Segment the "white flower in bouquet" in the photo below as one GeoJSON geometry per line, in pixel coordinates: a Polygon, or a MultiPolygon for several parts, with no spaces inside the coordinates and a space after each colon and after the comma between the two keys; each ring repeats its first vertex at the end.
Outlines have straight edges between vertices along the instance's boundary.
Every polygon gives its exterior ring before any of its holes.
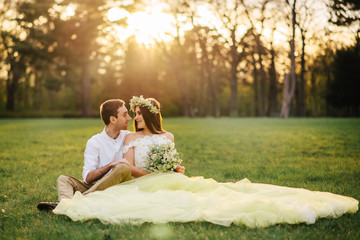
{"type": "Polygon", "coordinates": [[[168,171],[173,171],[175,170],[177,165],[181,164],[182,160],[181,158],[181,154],[176,151],[174,143],[165,143],[167,144],[162,144],[151,146],[147,154],[147,160],[148,166],[147,164],[146,170],[151,171],[149,172],[163,171],[161,172],[168,171]]]}

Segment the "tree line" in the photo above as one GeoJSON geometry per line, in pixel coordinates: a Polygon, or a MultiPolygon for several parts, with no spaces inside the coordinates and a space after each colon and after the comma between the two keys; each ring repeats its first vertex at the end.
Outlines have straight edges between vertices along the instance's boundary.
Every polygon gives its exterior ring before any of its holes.
{"type": "Polygon", "coordinates": [[[4,0],[0,12],[1,33],[0,38],[0,116],[40,116],[61,115],[90,117],[97,114],[99,104],[108,98],[121,98],[127,101],[134,95],[157,98],[163,105],[164,114],[170,116],[278,116],[282,117],[297,116],[360,116],[360,3],[355,0],[332,0],[326,1],[304,0],[263,0],[259,1],[233,0],[205,0],[201,1],[189,0],[164,1],[166,13],[172,16],[174,31],[166,33],[171,39],[166,41],[155,37],[150,45],[139,42],[134,36],[122,41],[117,33],[117,27],[127,28],[126,17],[112,22],[106,15],[110,9],[116,7],[132,13],[143,10],[150,4],[145,1],[79,0],[38,0],[34,1],[4,0]],[[208,18],[201,15],[201,7],[210,13],[208,18]],[[327,23],[320,25],[325,13],[327,23]],[[74,14],[68,14],[69,6],[74,10],[74,14]]]}

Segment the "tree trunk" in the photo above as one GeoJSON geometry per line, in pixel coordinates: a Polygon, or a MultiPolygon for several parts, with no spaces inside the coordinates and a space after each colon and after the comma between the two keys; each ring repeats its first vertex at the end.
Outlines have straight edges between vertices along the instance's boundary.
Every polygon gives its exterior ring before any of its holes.
{"type": "Polygon", "coordinates": [[[177,81],[182,98],[183,106],[184,106],[183,111],[184,116],[191,117],[195,117],[194,109],[193,108],[189,97],[188,96],[188,95],[185,83],[183,77],[183,67],[177,68],[177,67],[172,65],[173,73],[174,71],[175,78],[177,81]]]}
{"type": "Polygon", "coordinates": [[[262,57],[260,52],[258,52],[259,56],[259,60],[258,61],[260,65],[260,116],[265,116],[265,106],[266,90],[265,88],[266,76],[262,62],[262,57]]]}
{"type": "Polygon", "coordinates": [[[14,86],[13,81],[8,80],[7,83],[7,97],[6,110],[9,111],[14,111],[15,105],[15,90],[14,86]]]}
{"type": "Polygon", "coordinates": [[[190,117],[195,117],[194,109],[193,108],[189,96],[188,98],[188,93],[184,79],[184,75],[183,77],[184,71],[184,65],[182,61],[184,61],[182,59],[178,59],[180,62],[180,67],[178,68],[175,67],[177,66],[173,66],[173,70],[180,90],[184,105],[184,115],[190,117]]]}
{"type": "Polygon", "coordinates": [[[238,116],[237,103],[237,81],[236,70],[236,66],[232,66],[234,65],[232,64],[231,74],[230,85],[230,116],[234,117],[238,116]]]}
{"type": "MultiPolygon", "coordinates": [[[[323,60],[324,68],[325,66],[326,76],[326,95],[328,95],[329,94],[330,84],[332,80],[331,72],[331,68],[329,64],[327,62],[325,57],[323,60]]],[[[330,111],[330,108],[329,104],[326,103],[326,114],[327,116],[331,116],[332,115],[330,111]]]]}
{"type": "Polygon", "coordinates": [[[199,75],[200,79],[199,84],[199,116],[204,116],[205,114],[204,97],[205,79],[205,70],[203,61],[201,61],[199,68],[199,75]]]}
{"type": "Polygon", "coordinates": [[[292,87],[296,84],[291,84],[291,80],[289,75],[287,73],[284,77],[283,100],[282,107],[280,115],[280,117],[284,118],[288,118],[290,113],[291,103],[292,97],[293,99],[294,91],[291,90],[296,88],[292,87]]]}
{"type": "Polygon", "coordinates": [[[206,73],[206,77],[208,84],[208,97],[209,99],[211,95],[212,102],[208,101],[209,106],[210,108],[207,115],[211,114],[212,109],[215,117],[220,117],[220,110],[217,95],[217,91],[214,82],[212,70],[211,65],[211,61],[209,58],[208,52],[207,51],[205,42],[200,40],[200,46],[202,51],[203,59],[203,64],[205,64],[206,73]]]}
{"type": "Polygon", "coordinates": [[[8,79],[6,82],[7,95],[6,110],[9,111],[14,111],[15,109],[15,104],[16,92],[18,84],[19,78],[20,77],[17,73],[15,68],[14,70],[14,65],[11,65],[11,67],[8,73],[8,79]]]}
{"type": "Polygon", "coordinates": [[[266,91],[265,87],[266,77],[265,71],[263,66],[262,55],[261,44],[259,36],[252,31],[256,44],[257,53],[259,57],[258,58],[258,62],[260,67],[259,72],[260,77],[259,80],[260,85],[259,108],[259,115],[261,116],[265,116],[265,105],[266,91]]]}
{"type": "Polygon", "coordinates": [[[168,60],[175,78],[177,82],[181,95],[182,99],[183,113],[184,116],[193,117],[195,117],[195,113],[189,97],[189,96],[184,79],[183,75],[185,70],[182,56],[183,50],[182,52],[183,47],[178,36],[176,37],[177,45],[177,49],[176,54],[170,54],[166,47],[164,43],[157,42],[160,48],[168,60]]]}
{"type": "Polygon", "coordinates": [[[318,117],[318,102],[316,96],[317,96],[316,81],[315,70],[311,71],[311,89],[310,87],[311,97],[312,102],[311,105],[312,109],[312,113],[314,117],[318,117]]]}
{"type": "Polygon", "coordinates": [[[305,116],[305,45],[305,35],[303,30],[301,30],[302,43],[301,62],[301,69],[299,85],[298,90],[298,116],[302,116],[301,117],[305,116]]]}
{"type": "Polygon", "coordinates": [[[237,117],[238,115],[237,92],[238,93],[237,89],[238,85],[237,80],[237,75],[238,57],[237,48],[235,42],[236,44],[235,34],[235,30],[234,28],[231,32],[232,44],[230,51],[231,57],[231,67],[230,88],[230,109],[229,113],[231,117],[237,117]]]}
{"type": "Polygon", "coordinates": [[[214,117],[220,117],[220,112],[218,100],[217,96],[217,92],[215,86],[213,76],[212,74],[210,65],[208,64],[207,68],[208,72],[208,83],[211,95],[213,102],[214,117]]]}
{"type": "Polygon", "coordinates": [[[254,106],[255,116],[259,116],[260,112],[259,111],[259,98],[258,81],[258,71],[256,65],[256,60],[254,54],[255,53],[252,53],[253,67],[253,75],[254,79],[253,83],[254,99],[254,106]]]}
{"type": "Polygon", "coordinates": [[[40,74],[36,74],[35,72],[35,78],[34,95],[33,97],[34,101],[34,109],[37,110],[41,110],[42,108],[42,103],[43,93],[42,89],[43,89],[42,83],[42,79],[40,74]]]}
{"type": "Polygon", "coordinates": [[[280,115],[280,117],[284,118],[288,118],[290,113],[291,103],[292,100],[294,95],[296,85],[295,64],[295,37],[296,17],[296,13],[295,8],[296,4],[296,0],[294,0],[292,8],[292,38],[290,42],[290,59],[291,61],[290,76],[285,75],[284,84],[284,93],[282,107],[280,115]]]}
{"type": "MultiPolygon", "coordinates": [[[[257,114],[256,112],[256,115],[265,116],[265,110],[266,88],[266,76],[263,64],[262,55],[263,52],[262,47],[261,39],[260,38],[262,30],[261,30],[260,34],[255,33],[255,27],[251,17],[250,16],[249,12],[245,6],[246,10],[245,11],[247,15],[249,21],[251,25],[251,29],[250,30],[254,38],[254,40],[256,44],[256,50],[259,57],[258,58],[258,62],[260,67],[259,72],[260,77],[259,79],[260,86],[260,90],[259,103],[258,101],[259,110],[257,114]]],[[[264,12],[265,7],[268,1],[264,1],[262,6],[262,10],[261,14],[263,18],[260,22],[261,24],[261,29],[263,29],[265,17],[264,12]]],[[[256,62],[254,56],[253,57],[254,65],[254,69],[256,69],[256,72],[254,72],[254,76],[257,76],[257,71],[256,62]]],[[[256,83],[255,85],[255,80],[257,80],[257,77],[254,77],[254,84],[257,90],[258,87],[256,83]]],[[[245,5],[243,0],[241,0],[241,4],[245,5]]],[[[258,95],[258,91],[254,93],[258,95]]],[[[256,102],[258,98],[255,96],[256,100],[256,102]]],[[[254,51],[253,56],[255,52],[256,51],[254,51]]]]}
{"type": "Polygon", "coordinates": [[[32,108],[31,100],[31,96],[30,79],[31,76],[32,75],[28,74],[25,79],[24,94],[23,92],[24,100],[24,105],[25,109],[29,110],[30,109],[32,108]]]}
{"type": "Polygon", "coordinates": [[[213,109],[212,106],[213,105],[212,100],[211,88],[208,82],[207,87],[207,94],[206,109],[206,117],[208,117],[212,116],[213,109]]]}
{"type": "Polygon", "coordinates": [[[291,105],[292,100],[295,92],[296,85],[295,66],[294,45],[293,41],[290,42],[291,48],[291,62],[290,77],[289,75],[285,75],[284,80],[284,85],[283,94],[284,92],[283,99],[282,108],[281,110],[280,117],[284,118],[288,118],[290,113],[291,105]]]}
{"type": "Polygon", "coordinates": [[[271,56],[271,63],[269,71],[269,76],[270,80],[268,96],[268,106],[267,115],[270,116],[275,116],[277,113],[277,104],[278,106],[277,97],[277,81],[276,77],[275,58],[275,52],[272,45],[270,52],[271,56]]]}
{"type": "Polygon", "coordinates": [[[360,25],[359,28],[357,31],[356,36],[355,34],[356,46],[356,52],[358,55],[359,57],[360,55],[360,25]]]}
{"type": "Polygon", "coordinates": [[[82,116],[85,117],[91,117],[91,87],[89,69],[89,61],[86,61],[86,59],[82,67],[81,81],[82,85],[82,116]]]}

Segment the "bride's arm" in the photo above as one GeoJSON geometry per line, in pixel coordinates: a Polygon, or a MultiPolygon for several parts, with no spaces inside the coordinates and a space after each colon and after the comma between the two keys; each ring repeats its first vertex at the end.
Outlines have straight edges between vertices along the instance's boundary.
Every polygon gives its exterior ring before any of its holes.
{"type": "MultiPolygon", "coordinates": [[[[134,147],[131,147],[124,155],[124,157],[130,164],[131,175],[136,178],[139,177],[149,174],[150,172],[147,171],[135,166],[135,160],[134,151],[134,147]]],[[[130,134],[125,138],[125,145],[128,145],[131,140],[132,140],[132,136],[129,136],[130,134]]]]}
{"type": "Polygon", "coordinates": [[[149,172],[140,168],[139,168],[135,166],[134,155],[134,147],[131,147],[128,151],[124,156],[124,158],[125,158],[129,161],[130,165],[131,174],[132,176],[137,178],[145,175],[149,174],[149,172]]]}

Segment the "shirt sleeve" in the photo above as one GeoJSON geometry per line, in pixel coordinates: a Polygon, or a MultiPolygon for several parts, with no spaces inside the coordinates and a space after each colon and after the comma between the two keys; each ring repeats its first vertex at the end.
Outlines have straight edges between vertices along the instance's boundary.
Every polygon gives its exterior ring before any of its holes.
{"type": "Polygon", "coordinates": [[[99,165],[100,155],[100,149],[95,142],[93,138],[92,138],[90,139],[89,139],[86,145],[86,148],[84,152],[84,164],[82,176],[83,176],[83,180],[87,183],[86,180],[88,173],[93,170],[97,169],[99,165]]]}
{"type": "Polygon", "coordinates": [[[128,152],[131,147],[134,147],[134,144],[132,140],[129,144],[124,146],[123,149],[123,153],[124,155],[128,152]]]}

